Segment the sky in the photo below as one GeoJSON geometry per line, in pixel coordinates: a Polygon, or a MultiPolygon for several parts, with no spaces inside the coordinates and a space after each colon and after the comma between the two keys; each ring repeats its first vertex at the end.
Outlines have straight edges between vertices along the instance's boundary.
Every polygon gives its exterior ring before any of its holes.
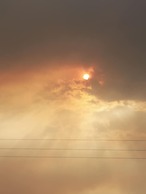
{"type": "Polygon", "coordinates": [[[114,158],[146,158],[146,151],[129,151],[146,149],[146,141],[122,141],[126,140],[146,140],[146,59],[145,55],[146,47],[146,26],[145,22],[146,14],[145,9],[146,3],[142,0],[71,0],[40,0],[17,0],[9,1],[0,0],[0,7],[0,175],[0,192],[4,194],[15,193],[42,194],[40,193],[67,194],[145,194],[146,190],[145,182],[146,174],[144,170],[146,166],[146,160],[126,159],[107,159],[107,157],[114,158]],[[87,81],[83,79],[84,72],[91,76],[87,81]],[[53,158],[55,157],[70,157],[68,158],[53,158]]]}

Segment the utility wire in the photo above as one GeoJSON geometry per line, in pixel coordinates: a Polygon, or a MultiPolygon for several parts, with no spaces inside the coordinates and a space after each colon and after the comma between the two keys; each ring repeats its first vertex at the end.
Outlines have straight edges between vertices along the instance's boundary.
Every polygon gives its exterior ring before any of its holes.
{"type": "Polygon", "coordinates": [[[70,139],[71,138],[59,139],[50,138],[48,139],[41,139],[43,138],[39,139],[25,139],[21,138],[23,139],[0,139],[0,141],[101,141],[105,142],[103,141],[108,142],[108,141],[115,142],[119,142],[117,141],[124,142],[146,142],[146,139],[95,139],[97,138],[93,139],[80,139],[76,138],[70,139]]]}
{"type": "Polygon", "coordinates": [[[0,148],[0,150],[26,150],[33,151],[31,150],[36,150],[40,151],[38,150],[54,151],[119,151],[123,152],[121,151],[125,152],[123,151],[128,152],[146,152],[146,149],[115,149],[111,148],[110,150],[110,148],[106,149],[107,148],[103,149],[105,148],[101,149],[103,148],[99,149],[101,148],[30,148],[24,147],[26,148],[19,148],[14,147],[10,148],[0,148]]]}
{"type": "Polygon", "coordinates": [[[42,159],[97,159],[110,160],[108,159],[115,160],[146,160],[146,158],[142,157],[143,158],[137,157],[103,157],[89,156],[90,157],[86,156],[82,156],[84,157],[78,156],[29,156],[25,155],[27,156],[21,156],[23,155],[18,156],[14,155],[15,156],[10,155],[6,155],[4,156],[0,156],[0,158],[27,158],[42,159]]]}

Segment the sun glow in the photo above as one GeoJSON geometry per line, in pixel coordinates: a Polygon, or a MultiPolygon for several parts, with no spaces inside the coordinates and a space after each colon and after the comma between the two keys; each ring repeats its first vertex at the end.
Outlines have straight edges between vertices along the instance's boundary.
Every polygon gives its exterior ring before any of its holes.
{"type": "Polygon", "coordinates": [[[83,79],[85,80],[89,80],[90,76],[90,75],[86,73],[86,74],[83,75],[83,79]]]}

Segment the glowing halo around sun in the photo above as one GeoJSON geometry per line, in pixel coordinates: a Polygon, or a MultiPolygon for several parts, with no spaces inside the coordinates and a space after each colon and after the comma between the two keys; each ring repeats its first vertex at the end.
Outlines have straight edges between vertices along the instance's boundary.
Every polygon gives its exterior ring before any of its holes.
{"type": "Polygon", "coordinates": [[[90,76],[90,75],[86,73],[86,74],[83,75],[83,79],[85,80],[89,80],[90,76]]]}

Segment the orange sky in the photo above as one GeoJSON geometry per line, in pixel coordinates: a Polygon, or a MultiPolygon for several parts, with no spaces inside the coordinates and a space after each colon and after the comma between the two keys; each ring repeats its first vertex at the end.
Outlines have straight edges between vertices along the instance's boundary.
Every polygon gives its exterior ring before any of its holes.
{"type": "MultiPolygon", "coordinates": [[[[7,81],[1,85],[1,89],[0,103],[1,101],[0,116],[1,120],[0,125],[0,135],[1,139],[44,139],[49,138],[62,139],[66,138],[73,139],[116,139],[120,140],[125,139],[145,139],[145,130],[146,103],[142,101],[130,100],[119,100],[107,101],[92,92],[92,80],[86,81],[81,78],[85,69],[81,67],[52,69],[44,71],[35,72],[16,77],[14,76],[11,82],[7,81]]],[[[0,158],[0,166],[2,177],[8,177],[2,179],[0,188],[1,192],[6,193],[10,192],[6,185],[10,185],[11,192],[31,193],[39,194],[48,190],[52,193],[57,194],[63,193],[70,194],[74,193],[87,194],[101,193],[105,194],[108,192],[117,194],[118,193],[127,192],[135,190],[135,193],[142,190],[146,176],[143,170],[145,166],[145,161],[129,160],[107,160],[85,159],[50,159],[0,158]],[[16,187],[16,182],[20,186],[16,187]],[[15,180],[13,177],[15,173],[15,180]],[[130,180],[129,184],[126,183],[130,180]]],[[[12,141],[8,140],[4,141],[0,141],[0,148],[9,148],[9,150],[1,149],[0,155],[13,156],[44,156],[89,157],[146,157],[145,152],[139,152],[99,151],[89,150],[81,151],[77,150],[73,151],[26,150],[20,148],[41,148],[86,149],[93,149],[97,148],[104,149],[143,149],[145,146],[145,142],[116,142],[64,141],[24,141],[12,141]]]]}

